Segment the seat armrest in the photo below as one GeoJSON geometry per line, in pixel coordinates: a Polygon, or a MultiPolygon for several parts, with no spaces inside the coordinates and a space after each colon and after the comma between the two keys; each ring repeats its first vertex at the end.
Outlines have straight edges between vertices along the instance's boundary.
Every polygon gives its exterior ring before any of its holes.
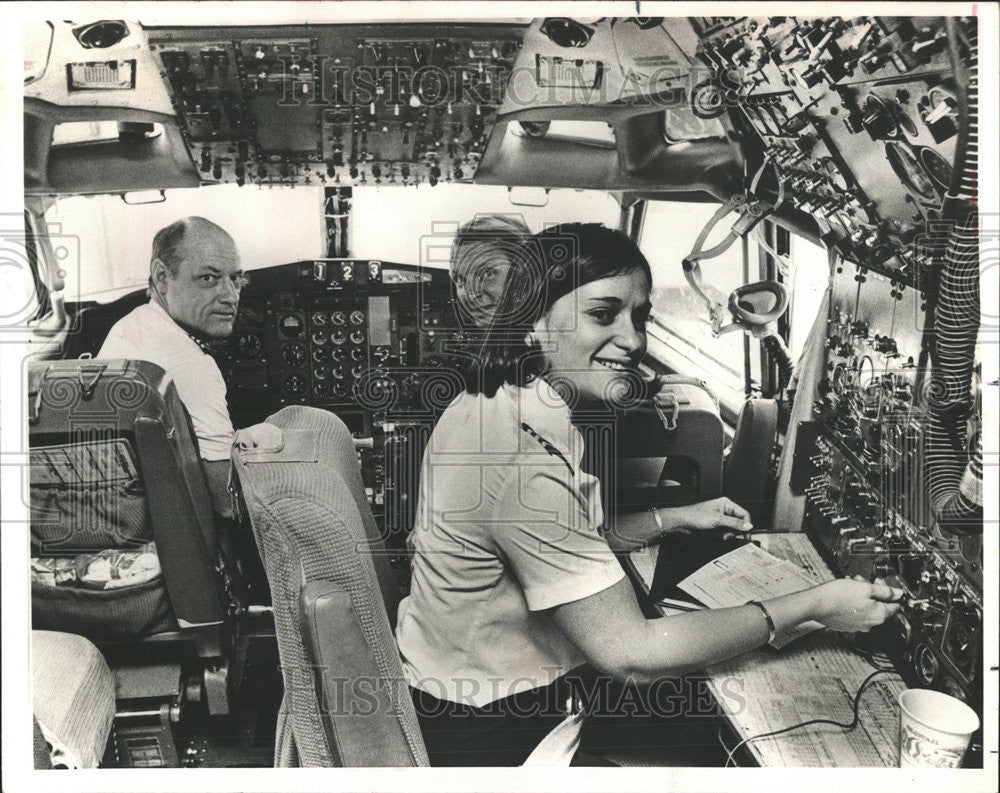
{"type": "Polygon", "coordinates": [[[216,568],[219,562],[218,548],[208,546],[201,525],[206,516],[196,515],[193,499],[176,460],[162,421],[157,418],[142,416],[135,420],[136,443],[142,463],[152,526],[165,584],[178,624],[183,628],[221,624],[227,615],[219,575],[216,568]]]}
{"type": "MultiPolygon", "coordinates": [[[[327,581],[312,581],[303,586],[300,595],[300,610],[303,640],[313,673],[322,717],[332,755],[343,767],[415,766],[428,764],[422,740],[407,733],[403,726],[408,711],[415,726],[416,722],[406,680],[385,678],[376,659],[376,653],[398,652],[391,638],[385,647],[372,647],[366,639],[349,593],[340,585],[327,581]]],[[[381,610],[382,606],[377,591],[373,595],[373,607],[381,610]]]]}

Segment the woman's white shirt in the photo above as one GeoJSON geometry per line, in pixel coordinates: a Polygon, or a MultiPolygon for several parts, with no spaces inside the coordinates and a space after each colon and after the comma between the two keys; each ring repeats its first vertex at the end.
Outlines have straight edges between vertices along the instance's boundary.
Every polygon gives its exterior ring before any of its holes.
{"type": "Polygon", "coordinates": [[[411,540],[414,548],[411,593],[400,605],[396,634],[408,683],[438,698],[479,707],[513,694],[547,685],[586,660],[542,611],[601,592],[624,578],[623,570],[600,532],[603,518],[598,480],[582,471],[583,438],[571,422],[569,408],[550,385],[539,379],[526,387],[503,386],[493,398],[463,393],[446,410],[434,429],[423,459],[417,515],[411,540]]]}

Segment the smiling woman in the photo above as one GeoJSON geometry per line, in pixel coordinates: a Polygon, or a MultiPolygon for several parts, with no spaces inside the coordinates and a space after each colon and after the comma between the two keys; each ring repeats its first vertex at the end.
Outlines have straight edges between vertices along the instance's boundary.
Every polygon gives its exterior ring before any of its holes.
{"type": "Polygon", "coordinates": [[[513,765],[523,763],[542,739],[565,741],[568,755],[581,745],[576,764],[602,764],[583,714],[576,702],[590,672],[577,669],[587,664],[619,680],[647,683],[666,675],[677,675],[755,648],[782,630],[812,619],[857,630],[878,623],[899,607],[880,603],[895,596],[891,588],[848,580],[746,606],[646,621],[613,551],[634,548],[672,531],[748,530],[747,511],[725,498],[679,507],[623,515],[606,524],[598,478],[583,468],[584,438],[574,423],[574,409],[624,401],[632,391],[645,347],[651,285],[649,265],[632,240],[620,233],[595,224],[563,224],[535,236],[537,299],[517,312],[504,302],[490,327],[476,363],[466,372],[466,390],[447,407],[434,429],[424,457],[413,541],[411,592],[398,608],[397,640],[432,765],[513,765]]]}
{"type": "Polygon", "coordinates": [[[568,403],[575,407],[582,404],[620,401],[630,391],[630,383],[623,378],[626,372],[637,373],[639,363],[646,351],[646,322],[650,312],[648,271],[634,270],[586,284],[556,301],[545,315],[536,322],[535,332],[547,364],[546,375],[549,381],[568,384],[568,403]]]}

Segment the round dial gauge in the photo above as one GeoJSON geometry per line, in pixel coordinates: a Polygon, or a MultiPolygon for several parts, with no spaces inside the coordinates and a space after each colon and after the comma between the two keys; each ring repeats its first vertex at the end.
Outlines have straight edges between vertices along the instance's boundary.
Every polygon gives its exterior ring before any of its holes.
{"type": "Polygon", "coordinates": [[[237,346],[239,352],[242,357],[251,358],[255,358],[259,356],[263,347],[261,338],[255,334],[249,333],[239,335],[237,346]]]}
{"type": "Polygon", "coordinates": [[[970,626],[960,619],[956,620],[954,618],[949,627],[945,641],[945,645],[951,658],[959,668],[966,669],[973,662],[975,641],[970,626]]]}
{"type": "Polygon", "coordinates": [[[285,314],[279,320],[279,328],[282,334],[288,338],[296,338],[302,335],[304,328],[303,320],[300,316],[293,314],[285,314]]]}
{"type": "Polygon", "coordinates": [[[858,363],[856,369],[855,380],[859,396],[863,398],[866,403],[877,402],[880,395],[880,390],[877,386],[874,363],[870,357],[865,354],[858,363]]]}
{"type": "Polygon", "coordinates": [[[281,351],[281,358],[283,363],[287,366],[301,366],[306,360],[306,351],[302,344],[287,344],[281,351]]]}
{"type": "Polygon", "coordinates": [[[894,141],[886,143],[886,154],[891,167],[896,174],[903,183],[924,198],[933,198],[935,194],[934,185],[925,172],[923,168],[909,148],[894,141]]]}
{"type": "Polygon", "coordinates": [[[283,386],[283,390],[286,395],[290,397],[300,397],[306,392],[307,386],[307,381],[304,375],[297,373],[291,373],[284,379],[283,386]]]}
{"type": "Polygon", "coordinates": [[[918,647],[914,657],[914,668],[919,681],[924,685],[930,685],[936,677],[940,666],[940,664],[929,645],[923,644],[918,647]]]}
{"type": "Polygon", "coordinates": [[[948,161],[934,149],[927,147],[919,148],[918,158],[932,181],[936,183],[939,188],[947,189],[952,177],[952,168],[948,161]]]}

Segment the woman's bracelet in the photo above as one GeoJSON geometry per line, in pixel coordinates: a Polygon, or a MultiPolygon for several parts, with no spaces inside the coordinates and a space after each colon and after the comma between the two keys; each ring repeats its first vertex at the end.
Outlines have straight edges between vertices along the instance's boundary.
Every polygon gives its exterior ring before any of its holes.
{"type": "Polygon", "coordinates": [[[768,643],[773,642],[776,636],[776,629],[775,624],[771,615],[765,606],[761,602],[754,600],[750,600],[745,604],[748,605],[756,606],[761,612],[765,618],[768,631],[768,643]]]}
{"type": "Polygon", "coordinates": [[[662,518],[657,507],[655,506],[651,506],[650,511],[653,516],[655,522],[658,530],[658,537],[663,537],[666,533],[662,518]]]}

